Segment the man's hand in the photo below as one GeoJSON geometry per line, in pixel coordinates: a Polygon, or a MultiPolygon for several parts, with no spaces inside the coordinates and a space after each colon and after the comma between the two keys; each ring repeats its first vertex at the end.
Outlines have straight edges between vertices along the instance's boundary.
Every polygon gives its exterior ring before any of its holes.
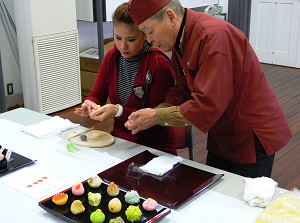
{"type": "Polygon", "coordinates": [[[129,130],[131,130],[131,132],[133,135],[139,132],[140,131],[145,130],[157,124],[158,123],[156,115],[156,110],[154,109],[149,108],[145,108],[132,113],[128,118],[128,120],[125,124],[125,127],[129,130]]]}

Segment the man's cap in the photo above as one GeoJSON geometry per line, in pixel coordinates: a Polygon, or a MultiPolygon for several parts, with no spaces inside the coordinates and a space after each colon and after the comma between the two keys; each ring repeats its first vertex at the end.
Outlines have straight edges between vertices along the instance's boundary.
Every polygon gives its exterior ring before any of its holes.
{"type": "Polygon", "coordinates": [[[162,9],[168,4],[172,1],[170,0],[129,0],[128,3],[128,11],[130,16],[137,25],[138,25],[143,22],[147,19],[154,15],[162,9]]]}

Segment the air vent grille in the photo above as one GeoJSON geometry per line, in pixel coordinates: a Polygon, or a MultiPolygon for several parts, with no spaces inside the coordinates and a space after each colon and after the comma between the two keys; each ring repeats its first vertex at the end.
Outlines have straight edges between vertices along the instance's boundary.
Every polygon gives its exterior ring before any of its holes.
{"type": "Polygon", "coordinates": [[[64,33],[48,35],[47,36],[35,37],[33,39],[37,85],[40,112],[47,114],[67,108],[75,105],[81,103],[80,69],[79,61],[78,38],[77,30],[64,33]]]}

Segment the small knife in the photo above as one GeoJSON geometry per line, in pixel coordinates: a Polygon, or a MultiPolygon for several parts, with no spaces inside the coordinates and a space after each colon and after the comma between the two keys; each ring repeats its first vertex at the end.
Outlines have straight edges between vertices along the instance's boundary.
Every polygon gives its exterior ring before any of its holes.
{"type": "Polygon", "coordinates": [[[95,128],[93,127],[91,128],[90,128],[81,132],[78,133],[68,138],[70,141],[70,139],[84,134],[93,130],[95,128]]]}

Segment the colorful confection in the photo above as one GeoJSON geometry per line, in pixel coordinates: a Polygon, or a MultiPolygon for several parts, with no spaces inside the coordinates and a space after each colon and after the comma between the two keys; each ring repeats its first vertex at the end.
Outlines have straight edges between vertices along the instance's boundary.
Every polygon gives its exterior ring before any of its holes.
{"type": "Polygon", "coordinates": [[[157,201],[153,199],[149,198],[148,199],[144,201],[142,205],[145,210],[147,211],[151,211],[156,210],[156,209],[158,205],[157,201]]]}
{"type": "Polygon", "coordinates": [[[97,210],[91,213],[90,217],[90,221],[93,223],[103,223],[105,220],[105,214],[99,209],[97,209],[97,210]]]}
{"type": "Polygon", "coordinates": [[[73,143],[68,143],[67,145],[67,149],[69,152],[76,153],[78,150],[74,145],[73,143]]]}
{"type": "Polygon", "coordinates": [[[83,184],[80,182],[78,182],[72,185],[72,193],[77,196],[79,196],[83,194],[85,190],[84,189],[83,184]]]}
{"type": "Polygon", "coordinates": [[[74,200],[71,205],[71,208],[70,209],[73,214],[79,214],[84,212],[85,210],[85,208],[80,200],[74,200]]]}
{"type": "Polygon", "coordinates": [[[129,190],[131,191],[127,191],[125,195],[125,202],[129,204],[134,204],[139,203],[140,199],[140,197],[137,191],[133,190],[129,190]]]}
{"type": "Polygon", "coordinates": [[[120,200],[118,198],[114,198],[110,200],[108,204],[108,208],[110,212],[115,213],[121,212],[120,211],[122,207],[122,204],[120,200]]]}
{"type": "Polygon", "coordinates": [[[66,203],[68,199],[68,194],[63,193],[59,193],[55,195],[54,195],[52,199],[53,202],[57,205],[62,205],[66,204],[66,203]]]}
{"type": "Polygon", "coordinates": [[[131,205],[126,209],[125,214],[128,220],[128,221],[132,222],[137,221],[139,221],[142,214],[142,213],[139,207],[137,206],[131,205]]]}
{"type": "Polygon", "coordinates": [[[119,189],[118,185],[117,185],[113,182],[111,182],[107,187],[107,191],[108,195],[113,196],[117,196],[119,193],[119,189]]]}
{"type": "Polygon", "coordinates": [[[102,181],[102,180],[97,174],[96,176],[89,178],[88,182],[89,186],[93,188],[97,188],[101,185],[102,181]]]}
{"type": "Polygon", "coordinates": [[[101,200],[102,197],[100,193],[95,193],[89,192],[88,195],[88,201],[91,206],[98,206],[100,204],[101,200]]]}
{"type": "Polygon", "coordinates": [[[121,218],[123,217],[118,216],[118,217],[111,219],[110,219],[109,223],[125,223],[125,221],[121,218]]]}

